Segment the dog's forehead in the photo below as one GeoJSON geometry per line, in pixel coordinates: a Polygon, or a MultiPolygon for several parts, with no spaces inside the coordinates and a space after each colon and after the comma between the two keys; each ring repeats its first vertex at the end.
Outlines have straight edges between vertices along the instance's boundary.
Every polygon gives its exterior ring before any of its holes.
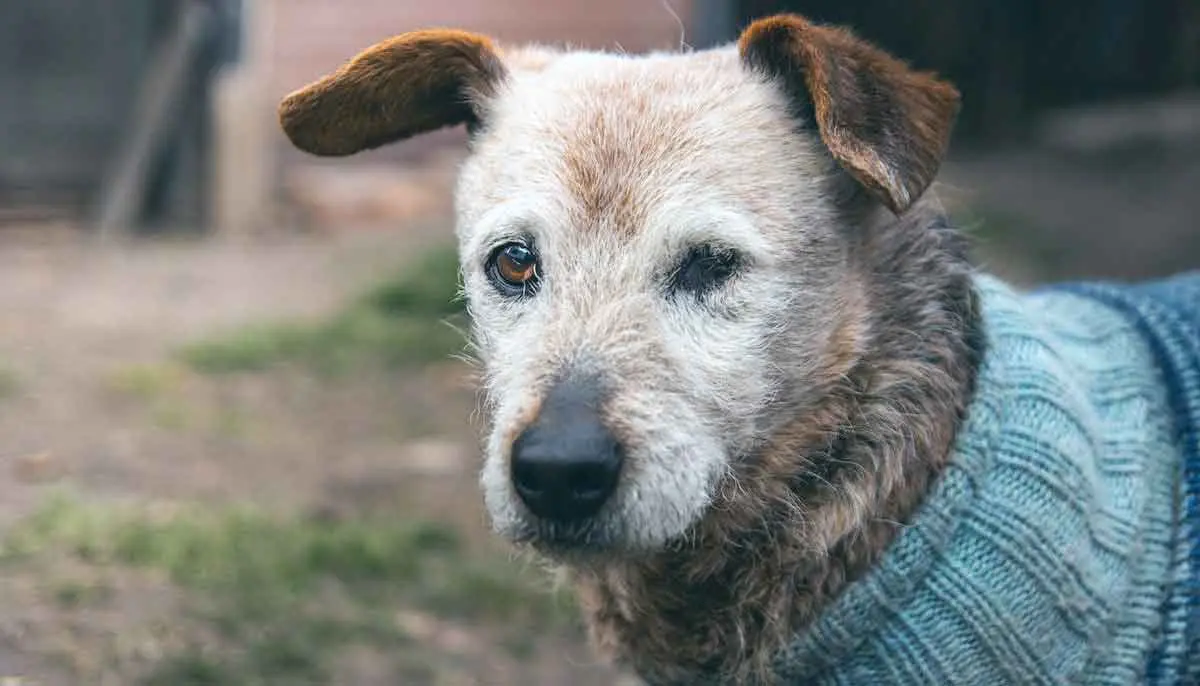
{"type": "Polygon", "coordinates": [[[734,48],[700,52],[638,56],[598,53],[566,53],[528,70],[515,69],[493,104],[487,130],[477,146],[471,164],[476,170],[465,202],[486,206],[522,197],[536,197],[557,205],[564,222],[573,228],[630,234],[647,226],[647,214],[664,204],[693,202],[699,193],[711,201],[737,202],[753,212],[756,199],[769,197],[797,171],[795,162],[810,152],[797,135],[782,93],[744,66],[734,48]]]}

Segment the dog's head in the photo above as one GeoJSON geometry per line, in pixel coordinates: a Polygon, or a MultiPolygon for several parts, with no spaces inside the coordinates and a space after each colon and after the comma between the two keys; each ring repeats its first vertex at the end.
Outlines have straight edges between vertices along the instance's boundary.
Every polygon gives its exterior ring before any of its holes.
{"type": "Polygon", "coordinates": [[[799,412],[816,411],[822,390],[842,376],[857,359],[863,316],[862,286],[849,266],[855,223],[883,212],[904,213],[930,185],[946,147],[959,99],[952,87],[913,70],[845,32],[784,15],[751,24],[735,46],[688,53],[639,56],[502,47],[477,34],[439,30],[411,32],[370,48],[335,73],[289,96],[280,107],[283,127],[295,146],[318,155],[347,155],[441,127],[467,123],[472,150],[462,169],[456,198],[461,265],[478,350],[486,370],[486,409],[490,427],[481,484],[498,531],[557,552],[655,550],[682,538],[724,498],[735,498],[738,467],[799,412]]]}

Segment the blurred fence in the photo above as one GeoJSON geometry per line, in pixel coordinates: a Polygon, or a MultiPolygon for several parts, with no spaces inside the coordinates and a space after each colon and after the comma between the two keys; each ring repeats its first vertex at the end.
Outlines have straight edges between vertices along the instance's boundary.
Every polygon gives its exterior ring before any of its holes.
{"type": "Polygon", "coordinates": [[[9,219],[35,218],[56,213],[111,219],[120,223],[199,224],[205,222],[211,124],[210,93],[212,75],[236,42],[237,6],[228,0],[203,2],[188,0],[112,0],[101,3],[84,0],[20,0],[0,4],[0,89],[5,103],[0,109],[0,208],[9,219]]]}
{"type": "Polygon", "coordinates": [[[1088,104],[1109,100],[1150,98],[1200,87],[1200,3],[1195,0],[979,0],[971,3],[954,0],[737,0],[732,3],[732,22],[738,26],[761,15],[782,11],[798,11],[818,21],[849,25],[860,35],[927,69],[935,69],[955,82],[964,93],[964,105],[959,125],[960,138],[982,144],[1029,134],[1036,116],[1048,109],[1088,104]]]}
{"type": "MultiPolygon", "coordinates": [[[[731,39],[753,18],[780,11],[797,11],[823,22],[842,23],[921,67],[938,70],[959,85],[965,96],[958,132],[960,143],[1008,142],[1027,133],[1046,109],[1121,99],[1148,98],[1200,88],[1200,3],[1195,0],[1104,0],[1045,3],[1034,0],[907,0],[589,0],[353,0],[8,0],[0,10],[0,220],[61,214],[112,227],[167,225],[239,226],[261,220],[283,167],[314,162],[286,146],[271,118],[272,106],[284,93],[322,74],[368,44],[392,34],[423,26],[448,25],[486,32],[511,42],[538,41],[638,51],[678,47],[682,41],[701,48],[731,39]]],[[[452,130],[361,156],[364,162],[420,162],[426,152],[462,136],[452,130]]]]}

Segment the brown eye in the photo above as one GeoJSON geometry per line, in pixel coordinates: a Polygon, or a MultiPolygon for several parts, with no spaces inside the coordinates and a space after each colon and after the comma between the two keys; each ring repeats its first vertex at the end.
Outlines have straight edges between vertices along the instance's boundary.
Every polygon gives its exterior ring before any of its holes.
{"type": "Polygon", "coordinates": [[[488,268],[489,277],[501,292],[506,295],[523,295],[536,287],[538,280],[538,262],[536,253],[528,247],[519,243],[509,243],[496,250],[491,259],[488,268]]]}

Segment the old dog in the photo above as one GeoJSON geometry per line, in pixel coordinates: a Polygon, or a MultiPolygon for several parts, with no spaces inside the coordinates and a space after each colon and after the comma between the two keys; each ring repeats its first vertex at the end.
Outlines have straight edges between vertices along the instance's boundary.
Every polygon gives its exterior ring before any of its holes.
{"type": "Polygon", "coordinates": [[[484,378],[483,493],[496,531],[564,568],[577,592],[596,646],[652,683],[1200,684],[1200,505],[1200,274],[1138,285],[1069,284],[1024,294],[979,271],[930,189],[945,154],[960,100],[952,85],[910,67],[845,30],[786,15],[755,21],[734,44],[708,50],[635,56],[498,43],[475,33],[440,29],[409,32],[369,48],[333,73],[287,97],[280,106],[281,126],[297,148],[322,156],[348,155],[447,126],[466,124],[471,149],[460,174],[455,203],[463,283],[484,378]]]}

